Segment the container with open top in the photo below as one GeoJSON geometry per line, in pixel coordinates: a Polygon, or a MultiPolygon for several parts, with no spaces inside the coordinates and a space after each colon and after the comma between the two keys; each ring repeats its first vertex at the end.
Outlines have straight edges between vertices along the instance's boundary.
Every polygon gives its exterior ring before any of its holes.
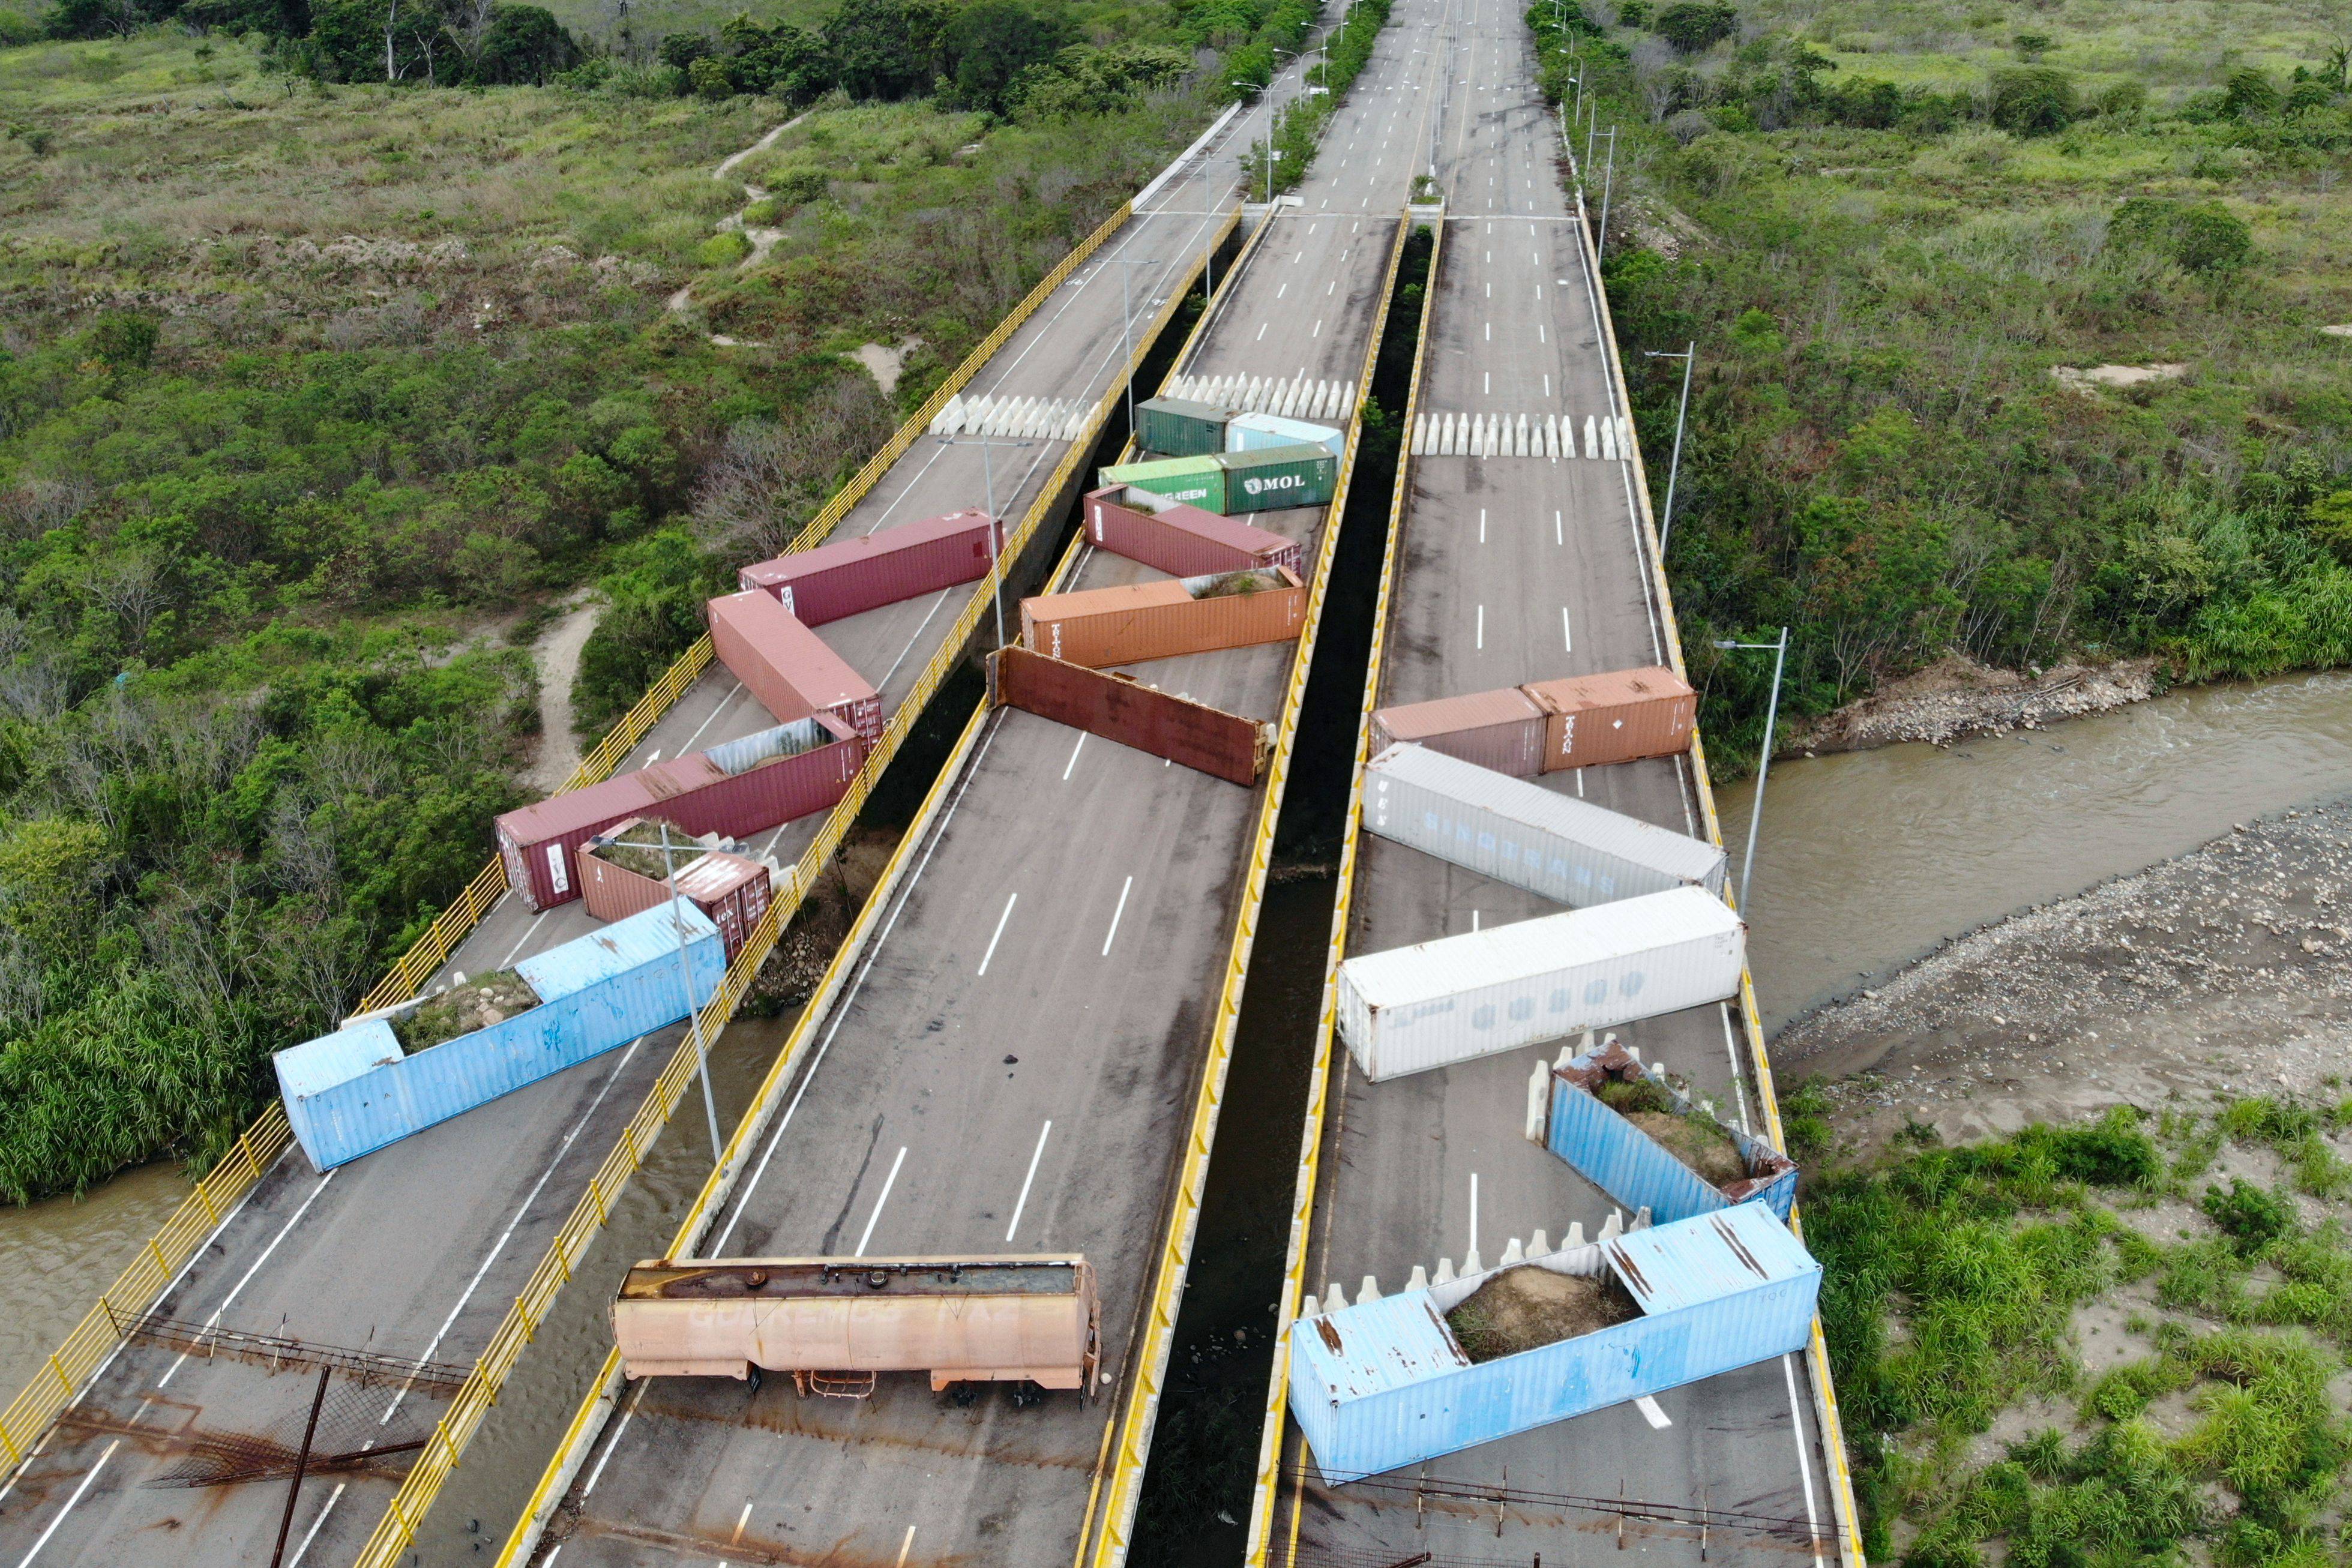
{"type": "Polygon", "coordinates": [[[1083,504],[1087,538],[1097,547],[1181,578],[1258,568],[1282,567],[1295,572],[1304,572],[1303,545],[1283,536],[1135,487],[1116,486],[1088,493],[1083,504]]]}
{"type": "Polygon", "coordinates": [[[803,1392],[864,1397],[882,1372],[927,1372],[934,1392],[961,1382],[1019,1381],[1091,1394],[1099,1354],[1098,1295],[1094,1269],[1082,1255],[951,1258],[780,1258],[639,1262],[630,1270],[611,1309],[612,1326],[625,1376],[677,1375],[746,1377],[753,1368],[791,1373],[803,1392]]]}
{"type": "Polygon", "coordinates": [[[1785,1223],[1792,1207],[1799,1178],[1798,1166],[1767,1143],[1720,1120],[1710,1105],[1694,1103],[1657,1063],[1645,1064],[1612,1039],[1605,1047],[1587,1051],[1551,1071],[1544,1143],[1549,1150],[1622,1206],[1636,1211],[1646,1209],[1661,1224],[1751,1202],[1762,1204],[1785,1223]]]}
{"type": "Polygon", "coordinates": [[[1289,1403],[1325,1481],[1343,1485],[1768,1360],[1806,1346],[1818,1295],[1822,1268],[1767,1207],[1751,1203],[1689,1219],[1636,1229],[1609,1240],[1297,1319],[1290,1327],[1289,1403]]]}
{"type": "Polygon", "coordinates": [[[706,847],[699,839],[671,830],[664,839],[665,823],[633,818],[587,841],[579,856],[585,903],[591,915],[613,922],[667,903],[671,896],[668,869],[675,865],[677,896],[702,910],[719,929],[727,958],[731,962],[771,903],[773,875],[768,866],[745,855],[706,847]]]}
{"type": "Polygon", "coordinates": [[[740,569],[739,589],[766,591],[804,626],[814,627],[857,613],[982,578],[1005,540],[1002,523],[978,508],[964,510],[834,541],[740,569]]]}
{"type": "Polygon", "coordinates": [[[821,713],[835,714],[871,744],[879,740],[883,722],[879,694],[862,676],[768,592],[754,590],[712,599],[708,608],[714,651],[720,661],[778,720],[787,723],[821,713]]]}
{"type": "Polygon", "coordinates": [[[1738,993],[1744,965],[1744,925],[1721,900],[1697,887],[1684,887],[1584,909],[1433,939],[1414,946],[1347,957],[1340,966],[1338,1012],[1342,1036],[1366,1078],[1377,1082],[1727,998],[1738,993]]]}
{"type": "Polygon", "coordinates": [[[1298,574],[1285,568],[1270,568],[1035,597],[1022,601],[1022,641],[1029,650],[1087,667],[1103,668],[1192,653],[1294,640],[1304,625],[1307,594],[1298,574]]]}
{"type": "Polygon", "coordinates": [[[1696,723],[1696,696],[1692,687],[1669,668],[1651,666],[1530,683],[1523,689],[1547,714],[1543,770],[1553,771],[1679,754],[1688,751],[1696,723]]]}
{"type": "Polygon", "coordinates": [[[1323,446],[1294,444],[1242,452],[1216,453],[1106,466],[1099,471],[1100,486],[1130,486],[1224,515],[1328,505],[1336,490],[1339,460],[1323,446]]]}
{"type": "Polygon", "coordinates": [[[1415,744],[1402,742],[1384,749],[1366,765],[1362,822],[1367,831],[1571,907],[1583,907],[1684,886],[1698,886],[1720,897],[1727,866],[1723,850],[1711,843],[1415,744]]]}

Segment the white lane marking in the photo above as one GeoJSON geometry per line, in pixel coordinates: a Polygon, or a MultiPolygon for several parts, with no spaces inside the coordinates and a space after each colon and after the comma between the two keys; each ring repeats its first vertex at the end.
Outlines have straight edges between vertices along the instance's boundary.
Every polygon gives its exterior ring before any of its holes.
{"type": "Polygon", "coordinates": [[[1483,650],[1483,636],[1484,612],[1483,604],[1477,607],[1476,615],[1475,645],[1477,649],[1483,650]]]}
{"type": "Polygon", "coordinates": [[[1808,1518],[1815,1545],[1813,1560],[1816,1568],[1821,1568],[1822,1560],[1819,1548],[1821,1534],[1815,1504],[1809,1453],[1793,1372],[1793,1354],[1785,1353],[1781,1358],[1792,1416],[1793,1434],[1796,1441],[1808,1518]]]}
{"type": "Polygon", "coordinates": [[[1262,324],[1260,330],[1256,338],[1254,341],[1263,340],[1267,329],[1267,324],[1262,324]]]}
{"type": "Polygon", "coordinates": [[[627,1407],[614,1429],[611,1440],[593,1469],[583,1489],[583,1500],[593,1493],[612,1457],[619,1449],[621,1438],[642,1400],[649,1383],[640,1382],[629,1399],[627,1407]]]}
{"type": "Polygon", "coordinates": [[[1110,950],[1132,886],[1133,877],[1130,873],[1125,880],[1099,956],[1107,956],[1110,950]]]}
{"type": "Polygon", "coordinates": [[[881,1193],[877,1198],[853,1256],[860,1257],[864,1256],[879,1217],[894,1186],[908,1151],[908,1146],[902,1145],[895,1158],[881,1193]]]}
{"type": "Polygon", "coordinates": [[[1069,781],[1072,772],[1087,735],[1086,731],[1081,731],[1062,776],[1062,781],[1069,781]]]}
{"type": "Polygon", "coordinates": [[[730,1540],[730,1546],[740,1543],[752,1510],[753,1502],[746,1500],[730,1540]]]}
{"type": "Polygon", "coordinates": [[[1005,1238],[1008,1243],[1013,1240],[1036,1175],[1053,1123],[1048,1119],[1044,1124],[1023,1184],[1005,1238]]]}
{"type": "MultiPolygon", "coordinates": [[[[887,690],[890,682],[921,638],[930,621],[948,599],[951,591],[943,591],[937,595],[932,605],[877,685],[877,690],[887,690]]],[[[1012,492],[1016,496],[1025,487],[1036,466],[1036,461],[1033,460],[1012,492]]]]}
{"type": "Polygon", "coordinates": [[[1652,1396],[1636,1396],[1633,1403],[1654,1430],[1663,1430],[1672,1427],[1672,1421],[1652,1396]]]}
{"type": "Polygon", "coordinates": [[[533,915],[521,935],[499,965],[500,968],[509,967],[523,946],[535,934],[537,925],[547,911],[543,909],[533,915]]]}
{"type": "Polygon", "coordinates": [[[1483,545],[1486,541],[1487,516],[1487,509],[1481,507],[1479,515],[1479,542],[1483,545]]]}
{"type": "Polygon", "coordinates": [[[1327,285],[1327,298],[1335,293],[1336,288],[1336,277],[1327,285]]]}
{"type": "Polygon", "coordinates": [[[1017,899],[1017,893],[1008,895],[1008,900],[977,971],[977,976],[984,976],[994,953],[1017,899]]]}
{"type": "Polygon", "coordinates": [[[101,1469],[120,1446],[121,1439],[117,1438],[110,1443],[99,1459],[85,1475],[56,1519],[45,1529],[30,1549],[19,1562],[18,1568],[27,1568],[46,1545],[67,1517],[79,1503],[101,1469]]]}
{"type": "Polygon", "coordinates": [[[896,1568],[904,1568],[918,1527],[910,1524],[908,1528],[897,1561],[896,1568]]]}
{"type": "Polygon", "coordinates": [[[1478,1202],[1479,1175],[1474,1170],[1470,1175],[1469,1235],[1468,1248],[1471,1254],[1477,1252],[1478,1202]]]}
{"type": "Polygon", "coordinates": [[[1555,525],[1556,545],[1564,545],[1564,538],[1562,517],[1561,511],[1555,509],[1555,525]]]}
{"type": "Polygon", "coordinates": [[[1489,321],[1485,324],[1485,339],[1488,341],[1492,341],[1492,323],[1489,321]]]}
{"type": "Polygon", "coordinates": [[[1472,912],[1472,919],[1471,929],[1474,934],[1479,931],[1481,912],[1475,908],[1472,912]]]}
{"type": "Polygon", "coordinates": [[[1484,372],[1483,390],[1485,393],[1491,394],[1491,371],[1484,372]]]}
{"type": "MultiPolygon", "coordinates": [[[[239,1279],[207,1321],[206,1328],[217,1324],[222,1315],[274,1253],[277,1248],[299,1223],[341,1167],[326,1174],[260,1254],[239,1279]]],[[[184,1352],[158,1381],[158,1388],[166,1385],[184,1364],[191,1353],[184,1352]]]]}
{"type": "Polygon", "coordinates": [[[1718,1008],[1726,1040],[1727,1054],[1729,1059],[1735,1102],[1737,1105],[1743,1132],[1750,1132],[1746,1102],[1746,1089],[1741,1071],[1727,1004],[1719,1003],[1718,1008]]]}
{"type": "MultiPolygon", "coordinates": [[[[310,1547],[326,1521],[337,1505],[348,1486],[347,1482],[339,1482],[304,1535],[286,1568],[299,1568],[310,1547]]],[[[552,1563],[552,1552],[548,1560],[552,1563]]]]}
{"type": "Polygon", "coordinates": [[[1319,339],[1320,327],[1323,323],[1322,319],[1318,319],[1310,337],[1319,339]]]}
{"type": "Polygon", "coordinates": [[[1287,286],[1286,282],[1277,288],[1277,300],[1281,300],[1286,293],[1287,286]]]}
{"type": "Polygon", "coordinates": [[[1543,375],[1544,392],[1543,395],[1547,401],[1551,397],[1550,377],[1547,371],[1543,375]]]}
{"type": "MultiPolygon", "coordinates": [[[[692,749],[696,742],[709,727],[745,690],[740,680],[713,709],[680,748],[681,755],[692,749]]],[[[656,750],[650,760],[657,760],[660,753],[656,750]]]]}
{"type": "MultiPolygon", "coordinates": [[[[496,1260],[565,1155],[648,1036],[641,1035],[630,1042],[592,1100],[562,1140],[551,1161],[485,1257],[418,1360],[421,1364],[431,1360],[459,1314],[481,1283],[492,1263],[496,1260]]],[[[412,1385],[412,1381],[404,1381],[390,1401],[378,1425],[388,1424],[412,1385]]]]}
{"type": "Polygon", "coordinates": [[[1572,633],[1570,612],[1568,606],[1562,606],[1562,612],[1564,652],[1572,653],[1572,633]]]}

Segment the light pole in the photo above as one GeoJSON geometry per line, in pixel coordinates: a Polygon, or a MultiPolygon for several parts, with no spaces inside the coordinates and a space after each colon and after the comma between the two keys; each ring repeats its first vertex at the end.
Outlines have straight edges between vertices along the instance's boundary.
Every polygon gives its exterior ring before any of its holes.
{"type": "Polygon", "coordinates": [[[1695,362],[1695,341],[1689,341],[1683,352],[1645,350],[1645,358],[1682,358],[1685,362],[1678,409],[1677,423],[1670,466],[1669,485],[1660,530],[1658,553],[1662,570],[1673,518],[1680,453],[1682,449],[1693,366],[1695,362]]]}
{"type": "MultiPolygon", "coordinates": [[[[681,981],[688,1003],[690,1026],[697,1051],[702,1092],[715,1166],[723,1155],[708,1064],[708,1049],[694,987],[683,921],[679,908],[681,899],[677,887],[677,855],[687,853],[688,848],[674,848],[670,840],[670,827],[667,821],[657,821],[674,929],[677,941],[681,981]]],[[[690,846],[692,854],[698,857],[704,852],[698,844],[690,846]]]]}
{"type": "Polygon", "coordinates": [[[988,534],[992,586],[992,605],[993,610],[997,646],[1001,649],[1005,643],[1002,601],[1003,580],[998,552],[998,537],[1003,526],[993,500],[992,449],[998,446],[1024,448],[1035,444],[1029,441],[1008,441],[987,437],[972,438],[948,437],[941,444],[950,445],[975,445],[982,450],[987,511],[992,524],[988,534]]]}
{"type": "Polygon", "coordinates": [[[1274,163],[1276,156],[1275,146],[1275,90],[1278,81],[1281,60],[1287,58],[1295,61],[1298,57],[1295,51],[1274,50],[1275,62],[1268,80],[1264,86],[1237,79],[1233,80],[1232,85],[1250,90],[1261,90],[1265,93],[1267,113],[1267,130],[1265,139],[1265,202],[1270,213],[1273,198],[1271,185],[1274,163]]]}
{"type": "MultiPolygon", "coordinates": [[[[1134,407],[1134,371],[1131,342],[1131,272],[1122,270],[1123,326],[1122,332],[1123,362],[1127,365],[1126,403],[1131,436],[1135,430],[1134,407]]],[[[1137,266],[1159,266],[1158,258],[1115,258],[1113,264],[1128,268],[1137,266]]]]}
{"type": "Polygon", "coordinates": [[[1604,179],[1604,193],[1600,220],[1600,232],[1595,248],[1596,259],[1605,254],[1607,228],[1613,182],[1614,145],[1618,129],[1613,127],[1606,135],[1609,142],[1609,151],[1604,179]]]}
{"type": "Polygon", "coordinates": [[[1741,874],[1739,907],[1744,917],[1748,907],[1749,881],[1765,796],[1788,637],[1788,628],[1783,626],[1777,643],[1755,643],[1718,640],[1714,645],[1724,650],[1774,650],[1776,653],[1772,685],[1768,706],[1767,723],[1759,767],[1759,780],[1752,806],[1741,874]]]}

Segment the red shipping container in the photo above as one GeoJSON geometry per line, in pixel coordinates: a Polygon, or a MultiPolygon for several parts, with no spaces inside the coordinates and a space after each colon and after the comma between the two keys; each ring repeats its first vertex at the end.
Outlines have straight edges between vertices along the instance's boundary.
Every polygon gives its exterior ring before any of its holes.
{"type": "Polygon", "coordinates": [[[1005,538],[1001,522],[978,509],[968,509],[863,536],[838,540],[740,569],[739,589],[765,591],[804,625],[812,627],[986,576],[993,549],[1002,551],[1005,538]]]}
{"type": "Polygon", "coordinates": [[[843,797],[867,753],[869,744],[834,714],[821,714],[687,757],[677,758],[510,811],[496,820],[497,842],[511,885],[532,910],[541,910],[583,895],[578,851],[589,839],[635,817],[652,817],[671,822],[690,837],[711,831],[740,839],[832,805],[843,797]]]}
{"type": "Polygon", "coordinates": [[[992,702],[1013,706],[1244,786],[1255,783],[1273,750],[1273,727],[1139,684],[1132,676],[1098,671],[1039,654],[1015,644],[991,653],[988,660],[992,702]]]}
{"type": "Polygon", "coordinates": [[[1696,691],[1667,667],[1651,666],[1530,684],[1523,689],[1547,714],[1543,770],[1547,772],[1678,754],[1688,750],[1696,721],[1696,691]]]}
{"type": "Polygon", "coordinates": [[[824,712],[836,714],[871,743],[879,740],[882,726],[881,702],[874,688],[810,630],[765,591],[755,590],[713,599],[708,606],[716,655],[778,720],[787,723],[824,712]]]}
{"type": "Polygon", "coordinates": [[[1022,643],[1032,651],[1094,669],[1204,652],[1291,640],[1300,635],[1307,595],[1297,574],[1282,568],[1264,571],[1167,580],[1029,598],[1022,602],[1022,643]]]}
{"type": "Polygon", "coordinates": [[[1129,486],[1112,486],[1087,494],[1084,501],[1087,536],[1095,546],[1180,577],[1277,566],[1303,574],[1303,545],[1265,529],[1129,486]]]}
{"type": "MultiPolygon", "coordinates": [[[[772,881],[768,867],[744,857],[712,850],[678,865],[676,878],[677,895],[699,907],[719,926],[727,957],[732,961],[770,904],[772,881]]],[[[633,818],[586,841],[579,857],[585,904],[592,915],[609,923],[667,904],[671,893],[667,882],[605,859],[600,849],[646,821],[633,818]]],[[[673,835],[683,848],[686,835],[673,835]]]]}
{"type": "Polygon", "coordinates": [[[1516,687],[1381,708],[1372,714],[1372,756],[1399,742],[1417,742],[1433,750],[1515,777],[1532,778],[1542,769],[1546,725],[1542,707],[1527,693],[1516,687]]]}

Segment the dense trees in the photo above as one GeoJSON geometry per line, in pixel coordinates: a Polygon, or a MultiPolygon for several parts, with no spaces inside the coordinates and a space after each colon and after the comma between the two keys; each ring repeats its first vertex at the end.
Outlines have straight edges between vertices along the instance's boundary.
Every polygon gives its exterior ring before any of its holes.
{"type": "Polygon", "coordinates": [[[580,63],[581,47],[545,8],[527,4],[476,4],[469,0],[53,0],[44,28],[52,37],[88,38],[125,32],[151,23],[175,20],[194,28],[257,32],[269,40],[282,65],[328,80],[488,85],[541,84],[580,63]]]}

